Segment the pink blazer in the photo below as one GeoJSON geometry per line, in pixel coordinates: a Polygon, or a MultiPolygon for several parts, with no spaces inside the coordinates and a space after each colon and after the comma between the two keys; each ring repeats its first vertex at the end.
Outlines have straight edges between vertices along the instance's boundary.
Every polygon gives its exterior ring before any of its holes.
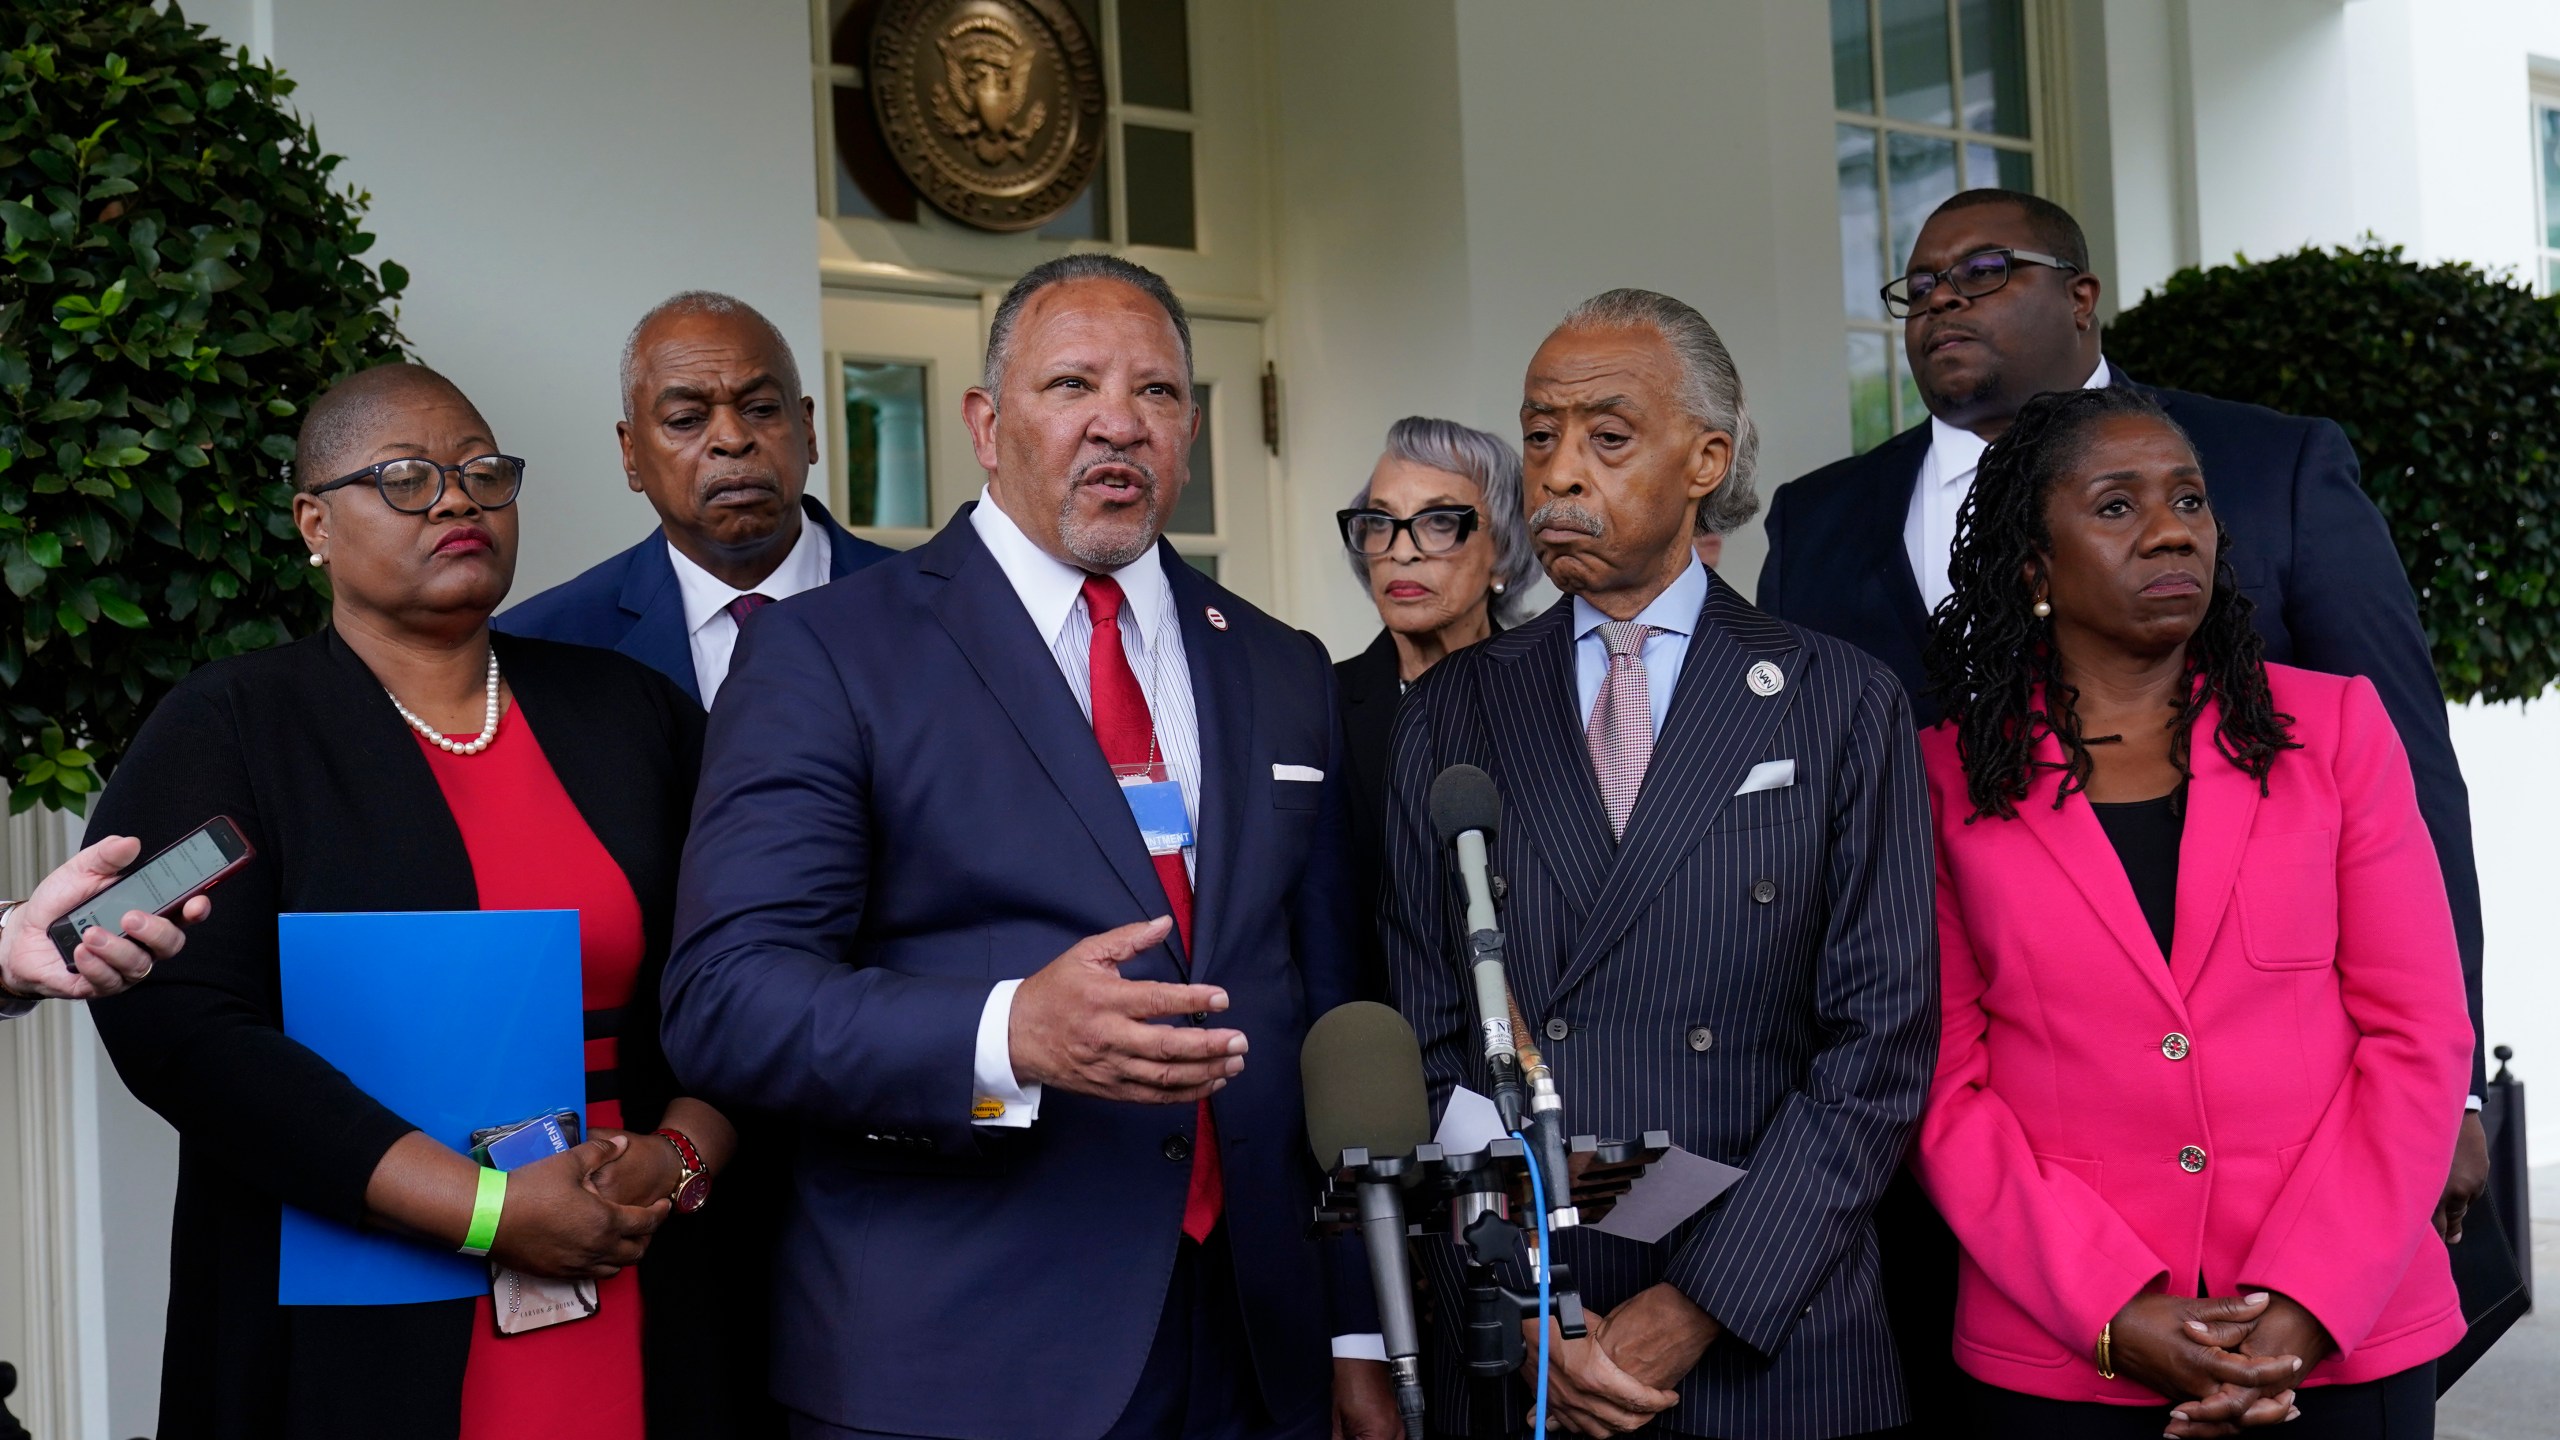
{"type": "Polygon", "coordinates": [[[2040,772],[2016,819],[1973,821],[1951,723],[1922,736],[1936,822],[1944,1027],[1940,1057],[1913,1167],[1962,1244],[1954,1354],[1961,1368],[1992,1385],[2062,1400],[2158,1403],[2141,1385],[2099,1378],[2091,1356],[2102,1326],[2139,1291],[2224,1294],[2266,1288],[2294,1297],[2323,1323],[2340,1348],[2306,1384],[2374,1380],[2441,1355],[2465,1333],[2446,1249],[2430,1228],[2463,1112],[2473,1042],[2446,895],[2401,744],[2369,681],[2269,665],[2273,698],[2302,747],[2277,759],[2267,794],[2211,746],[2216,708],[2199,717],[2179,868],[2173,953],[2164,960],[2108,839],[2083,796],[2053,808],[2059,772],[2040,772]]]}

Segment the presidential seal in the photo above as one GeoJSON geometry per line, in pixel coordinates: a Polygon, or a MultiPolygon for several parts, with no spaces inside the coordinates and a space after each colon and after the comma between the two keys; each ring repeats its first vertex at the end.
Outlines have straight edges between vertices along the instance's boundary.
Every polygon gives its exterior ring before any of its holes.
{"type": "Polygon", "coordinates": [[[874,26],[865,80],[888,150],[918,192],[936,208],[971,227],[1006,232],[1034,229],[1072,204],[1090,181],[1102,154],[1105,101],[1098,50],[1065,0],[886,0],[874,26]]]}

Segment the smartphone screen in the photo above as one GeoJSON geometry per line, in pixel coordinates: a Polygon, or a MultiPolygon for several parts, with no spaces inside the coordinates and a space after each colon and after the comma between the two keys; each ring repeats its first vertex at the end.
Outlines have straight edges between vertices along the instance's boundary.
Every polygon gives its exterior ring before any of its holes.
{"type": "Polygon", "coordinates": [[[113,935],[122,935],[121,918],[132,911],[161,914],[237,865],[250,851],[245,839],[226,817],[218,817],[126,873],[113,884],[52,927],[51,934],[67,956],[80,937],[93,925],[113,935]]]}

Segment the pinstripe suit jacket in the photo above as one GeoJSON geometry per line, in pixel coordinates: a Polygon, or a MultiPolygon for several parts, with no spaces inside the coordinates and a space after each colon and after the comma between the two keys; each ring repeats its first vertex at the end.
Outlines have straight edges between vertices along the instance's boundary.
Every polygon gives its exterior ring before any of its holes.
{"type": "MultiPolygon", "coordinates": [[[[1511,985],[1555,1072],[1573,1131],[1625,1138],[1662,1127],[1684,1148],[1751,1172],[1713,1207],[1652,1247],[1577,1229],[1558,1238],[1588,1304],[1605,1311],[1656,1282],[1672,1282],[1724,1325],[1661,1424],[1669,1432],[1753,1440],[1814,1440],[1889,1427],[1904,1419],[1903,1392],[1882,1306],[1870,1209],[1903,1159],[1925,1097],[1937,1047],[1937,971],[1929,810],[1906,697],[1890,671],[1850,646],[1772,619],[1714,580],[1622,844],[1608,832],[1577,711],[1569,599],[1523,627],[1443,659],[1408,696],[1397,726],[1387,833],[1389,879],[1382,926],[1395,1000],[1421,1035],[1436,1110],[1456,1083],[1485,1087],[1463,969],[1463,918],[1426,810],[1429,786],[1444,766],[1472,762],[1496,778],[1507,813],[1490,855],[1508,885],[1503,915],[1511,985]],[[1791,787],[1734,794],[1757,761],[1793,759],[1791,787]],[[1755,695],[1744,677],[1765,659],[1786,678],[1776,696],[1755,695]]],[[[1448,1326],[1431,1338],[1435,1425],[1463,1429],[1471,1400],[1448,1326]]],[[[1455,1253],[1435,1244],[1423,1256],[1437,1295],[1456,1294],[1455,1253]]]]}

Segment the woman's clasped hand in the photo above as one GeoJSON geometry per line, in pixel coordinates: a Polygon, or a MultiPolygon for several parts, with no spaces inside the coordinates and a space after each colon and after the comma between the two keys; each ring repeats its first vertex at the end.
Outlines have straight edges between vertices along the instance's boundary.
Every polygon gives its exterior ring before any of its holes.
{"type": "Polygon", "coordinates": [[[671,1210],[672,1182],[655,1190],[655,1199],[642,1199],[640,1164],[652,1149],[668,1148],[657,1139],[616,1132],[597,1136],[565,1152],[510,1172],[507,1196],[491,1255],[509,1268],[556,1278],[601,1279],[639,1261],[671,1210]],[[643,1140],[647,1142],[637,1155],[629,1152],[643,1140]]]}
{"type": "Polygon", "coordinates": [[[2335,1349],[2326,1331],[2299,1302],[2275,1293],[2258,1291],[2238,1296],[2190,1298],[2146,1292],[2127,1304],[2111,1322],[2109,1337],[2113,1370],[2177,1403],[2165,1433],[2172,1440],[2238,1435],[2245,1430],[2284,1424],[2298,1417],[2295,1382],[2335,1349]]]}

